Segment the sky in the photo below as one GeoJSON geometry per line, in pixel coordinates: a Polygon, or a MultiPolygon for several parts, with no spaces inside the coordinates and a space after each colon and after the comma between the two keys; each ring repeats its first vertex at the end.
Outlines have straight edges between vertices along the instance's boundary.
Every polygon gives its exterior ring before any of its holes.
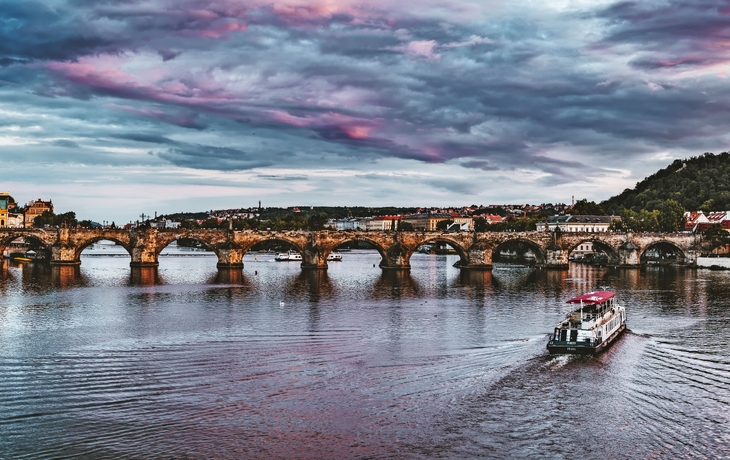
{"type": "Polygon", "coordinates": [[[677,159],[728,150],[730,119],[730,0],[612,2],[599,0],[421,0],[417,2],[378,0],[0,0],[0,188],[22,203],[37,198],[52,199],[57,212],[75,211],[81,220],[128,222],[151,214],[262,206],[456,206],[478,204],[569,202],[573,196],[602,202],[677,159]]]}

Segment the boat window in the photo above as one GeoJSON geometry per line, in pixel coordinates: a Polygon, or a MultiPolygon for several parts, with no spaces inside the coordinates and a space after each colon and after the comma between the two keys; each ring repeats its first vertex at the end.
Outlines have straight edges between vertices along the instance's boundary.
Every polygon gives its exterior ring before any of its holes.
{"type": "Polygon", "coordinates": [[[567,330],[563,329],[560,334],[560,340],[562,341],[566,341],[567,337],[567,330]]]}
{"type": "Polygon", "coordinates": [[[570,333],[570,341],[573,342],[577,341],[578,331],[579,330],[573,329],[570,333]]]}

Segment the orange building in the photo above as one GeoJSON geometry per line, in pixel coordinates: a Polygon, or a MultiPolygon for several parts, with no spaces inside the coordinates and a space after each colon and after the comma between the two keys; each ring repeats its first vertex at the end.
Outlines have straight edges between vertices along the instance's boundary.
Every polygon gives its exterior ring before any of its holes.
{"type": "Polygon", "coordinates": [[[40,198],[35,201],[31,201],[26,205],[25,210],[25,214],[24,221],[26,226],[28,227],[32,226],[34,221],[36,217],[44,213],[42,212],[48,211],[53,212],[54,208],[53,207],[52,201],[42,201],[40,198]]]}

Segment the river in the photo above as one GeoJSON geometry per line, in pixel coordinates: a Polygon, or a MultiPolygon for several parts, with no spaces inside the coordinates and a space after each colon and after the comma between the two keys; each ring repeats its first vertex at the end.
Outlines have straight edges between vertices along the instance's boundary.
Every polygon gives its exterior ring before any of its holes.
{"type": "Polygon", "coordinates": [[[104,459],[197,458],[720,458],[730,456],[730,272],[664,267],[622,270],[575,265],[565,272],[499,264],[490,272],[461,272],[452,266],[457,256],[414,254],[411,273],[383,273],[377,251],[349,251],[326,272],[301,271],[298,263],[274,263],[272,254],[246,254],[244,271],[218,272],[212,254],[175,251],[162,257],[159,269],[129,269],[129,257],[112,257],[98,246],[82,254],[82,266],[58,268],[3,262],[0,281],[0,458],[99,458],[104,459]],[[599,286],[609,286],[627,308],[629,332],[599,357],[549,356],[545,348],[548,334],[569,309],[566,299],[599,286]]]}

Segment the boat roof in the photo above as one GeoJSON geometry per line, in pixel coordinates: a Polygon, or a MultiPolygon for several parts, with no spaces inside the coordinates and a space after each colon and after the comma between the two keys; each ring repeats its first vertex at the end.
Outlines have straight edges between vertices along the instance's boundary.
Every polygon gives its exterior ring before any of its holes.
{"type": "Polygon", "coordinates": [[[573,298],[567,301],[567,303],[576,304],[581,303],[581,302],[585,305],[594,305],[602,303],[610,299],[616,295],[616,293],[609,291],[592,291],[594,292],[585,293],[579,296],[573,298]]]}

